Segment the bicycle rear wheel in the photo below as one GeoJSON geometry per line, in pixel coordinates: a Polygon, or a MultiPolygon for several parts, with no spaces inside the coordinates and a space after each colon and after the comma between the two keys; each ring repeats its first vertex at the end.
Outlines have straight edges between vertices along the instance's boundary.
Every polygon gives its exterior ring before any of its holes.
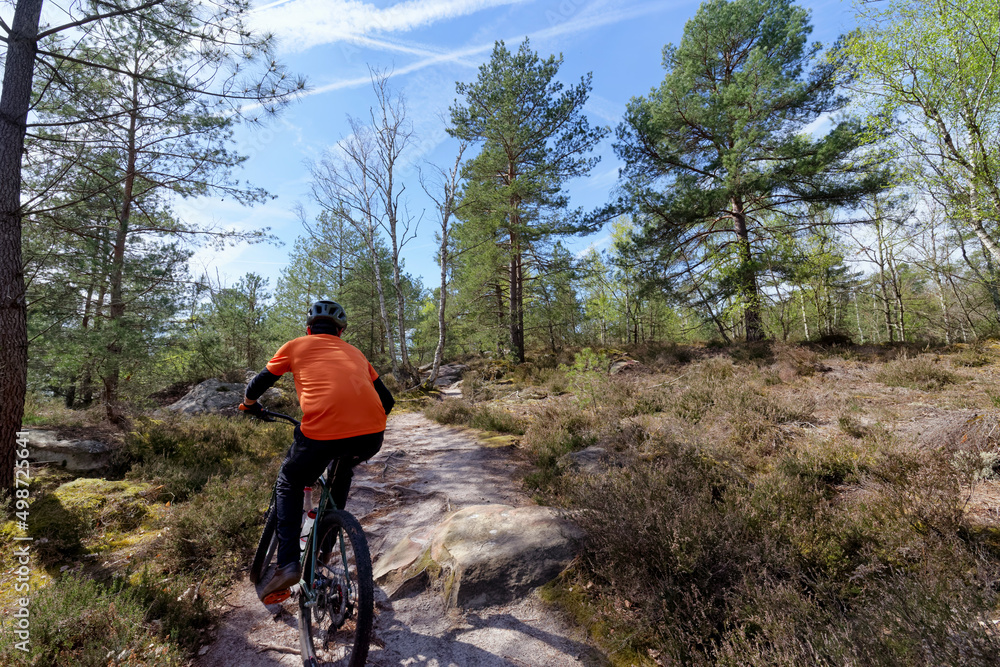
{"type": "MultiPolygon", "coordinates": [[[[311,596],[302,591],[299,597],[300,616],[299,621],[301,650],[304,666],[311,667],[331,663],[353,667],[363,667],[367,658],[374,620],[372,571],[370,555],[365,535],[357,519],[347,512],[340,510],[329,513],[311,533],[309,540],[316,539],[319,546],[315,572],[305,572],[302,580],[310,582],[311,596]]],[[[307,554],[311,552],[312,544],[307,544],[307,554]]],[[[307,563],[307,570],[311,569],[311,563],[307,563]]]]}
{"type": "Polygon", "coordinates": [[[252,584],[257,584],[273,560],[277,547],[276,524],[277,520],[275,503],[273,497],[271,504],[267,512],[264,527],[249,572],[249,579],[252,584]]]}

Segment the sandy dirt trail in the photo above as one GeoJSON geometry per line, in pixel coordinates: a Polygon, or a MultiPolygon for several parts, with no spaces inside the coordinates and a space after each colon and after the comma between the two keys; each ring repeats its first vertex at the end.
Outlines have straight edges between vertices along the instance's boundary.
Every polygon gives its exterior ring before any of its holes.
{"type": "MultiPolygon", "coordinates": [[[[516,487],[516,464],[508,447],[488,447],[464,431],[439,425],[418,414],[406,413],[390,417],[382,452],[356,470],[348,507],[361,521],[368,536],[374,562],[410,532],[433,527],[450,511],[478,504],[528,505],[532,501],[516,487]]],[[[430,591],[391,601],[377,586],[375,636],[368,664],[376,666],[481,667],[547,667],[607,664],[600,654],[585,643],[583,631],[570,626],[556,610],[532,595],[510,604],[468,611],[446,610],[439,594],[430,591]]],[[[245,579],[230,590],[214,643],[203,648],[195,663],[198,667],[301,665],[298,650],[297,603],[293,598],[281,605],[264,606],[257,598],[253,587],[245,579]]]]}

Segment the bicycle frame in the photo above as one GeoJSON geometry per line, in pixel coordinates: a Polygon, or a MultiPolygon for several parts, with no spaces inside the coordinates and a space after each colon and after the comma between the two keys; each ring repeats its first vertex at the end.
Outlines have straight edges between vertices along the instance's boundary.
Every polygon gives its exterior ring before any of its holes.
{"type": "MultiPolygon", "coordinates": [[[[323,519],[333,503],[326,471],[317,480],[321,488],[320,498],[315,520],[312,525],[306,541],[308,547],[301,556],[301,563],[302,579],[300,583],[300,594],[306,597],[308,606],[315,606],[317,598],[311,584],[316,568],[319,551],[318,538],[318,530],[323,519]]],[[[339,530],[336,537],[340,543],[340,551],[345,571],[348,567],[343,541],[343,531],[339,530]]],[[[346,578],[348,602],[354,599],[354,593],[351,589],[350,578],[346,578]]],[[[334,477],[341,459],[335,459],[331,466],[334,477]]]]}
{"type": "MultiPolygon", "coordinates": [[[[325,471],[320,475],[318,482],[321,488],[320,498],[316,513],[316,517],[310,529],[306,542],[309,548],[302,553],[300,562],[301,566],[302,578],[299,583],[300,589],[300,594],[306,597],[310,606],[316,606],[316,595],[311,585],[313,574],[316,570],[316,562],[319,551],[317,544],[317,530],[333,503],[329,488],[327,473],[331,471],[335,478],[341,459],[334,459],[325,471]]],[[[300,422],[291,416],[264,409],[258,418],[272,422],[278,419],[289,422],[295,426],[300,426],[300,422]]],[[[343,541],[344,537],[342,529],[337,536],[340,544],[345,572],[348,566],[343,541]]],[[[348,599],[353,601],[354,593],[350,587],[350,579],[346,578],[348,599]]]]}

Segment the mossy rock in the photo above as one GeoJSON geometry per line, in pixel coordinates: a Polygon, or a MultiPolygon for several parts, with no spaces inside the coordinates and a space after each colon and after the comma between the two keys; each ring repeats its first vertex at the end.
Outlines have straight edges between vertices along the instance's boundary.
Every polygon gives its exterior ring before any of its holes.
{"type": "Polygon", "coordinates": [[[89,478],[82,478],[61,485],[51,493],[39,497],[31,506],[29,522],[29,534],[35,538],[35,545],[43,560],[50,560],[59,556],[74,556],[84,550],[84,542],[107,531],[127,532],[137,529],[149,513],[147,493],[152,488],[150,484],[89,478]]]}

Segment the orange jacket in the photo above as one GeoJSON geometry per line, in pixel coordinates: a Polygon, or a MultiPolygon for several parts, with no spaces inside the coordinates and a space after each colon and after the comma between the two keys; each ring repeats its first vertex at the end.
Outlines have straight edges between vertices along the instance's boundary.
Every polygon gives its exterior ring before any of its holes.
{"type": "Polygon", "coordinates": [[[386,426],[385,410],[373,383],[379,376],[361,351],[336,336],[328,334],[315,334],[294,339],[284,344],[267,364],[266,370],[278,377],[288,371],[293,373],[295,387],[303,413],[301,433],[309,438],[319,440],[332,440],[384,431],[386,426]]]}

